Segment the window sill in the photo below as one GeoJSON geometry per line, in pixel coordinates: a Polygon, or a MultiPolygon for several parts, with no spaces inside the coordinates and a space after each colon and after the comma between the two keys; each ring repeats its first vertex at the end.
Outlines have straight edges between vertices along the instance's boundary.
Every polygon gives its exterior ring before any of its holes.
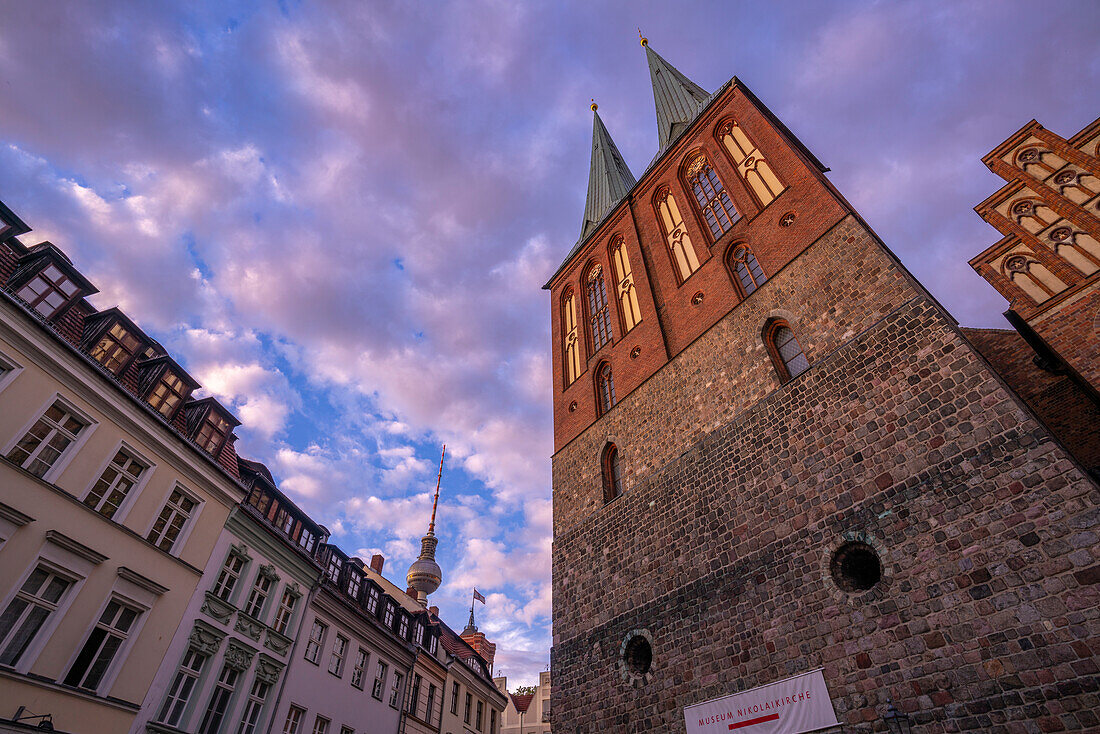
{"type": "Polygon", "coordinates": [[[108,696],[102,696],[57,682],[47,677],[31,673],[22,674],[6,666],[0,666],[0,678],[7,678],[23,682],[32,685],[36,685],[56,691],[132,713],[135,713],[140,710],[141,705],[108,696]]]}

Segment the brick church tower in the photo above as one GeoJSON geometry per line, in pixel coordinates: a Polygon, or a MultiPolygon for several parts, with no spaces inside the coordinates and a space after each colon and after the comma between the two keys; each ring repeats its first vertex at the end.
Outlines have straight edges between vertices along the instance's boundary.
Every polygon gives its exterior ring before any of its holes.
{"type": "MultiPolygon", "coordinates": [[[[555,728],[570,732],[685,732],[685,707],[819,669],[843,730],[883,731],[888,698],[922,731],[1006,731],[1006,721],[1031,720],[1047,731],[1100,726],[1095,710],[1100,597],[1097,486],[964,336],[955,321],[907,271],[823,175],[827,170],[737,78],[710,94],[643,43],[654,90],[659,146],[654,162],[636,180],[596,113],[588,194],[579,239],[550,280],[554,375],[553,705],[555,728]]],[[[700,719],[698,731],[726,732],[729,726],[700,719]]]]}

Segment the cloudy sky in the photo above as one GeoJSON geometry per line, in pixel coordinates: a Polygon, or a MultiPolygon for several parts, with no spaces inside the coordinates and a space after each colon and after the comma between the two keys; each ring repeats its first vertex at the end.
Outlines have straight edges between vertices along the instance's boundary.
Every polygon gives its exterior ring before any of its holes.
{"type": "Polygon", "coordinates": [[[401,583],[426,525],[441,443],[449,445],[438,528],[445,584],[433,597],[452,627],[464,626],[472,586],[489,596],[478,623],[499,646],[497,667],[515,684],[529,682],[547,665],[550,640],[551,450],[549,303],[540,286],[576,240],[583,208],[591,133],[591,97],[636,176],[657,149],[654,114],[639,25],[659,52],[709,91],[736,74],[832,169],[831,178],[916,275],[966,325],[1003,326],[1004,302],[965,263],[998,238],[970,209],[998,187],[979,157],[1032,118],[1067,136],[1100,114],[1100,5],[1090,0],[1033,2],[508,2],[496,0],[461,2],[79,2],[8,0],[0,22],[0,198],[36,229],[23,241],[58,243],[102,291],[92,301],[100,309],[119,304],[243,420],[238,450],[271,466],[283,489],[333,532],[333,541],[351,553],[387,555],[387,576],[401,583]]]}

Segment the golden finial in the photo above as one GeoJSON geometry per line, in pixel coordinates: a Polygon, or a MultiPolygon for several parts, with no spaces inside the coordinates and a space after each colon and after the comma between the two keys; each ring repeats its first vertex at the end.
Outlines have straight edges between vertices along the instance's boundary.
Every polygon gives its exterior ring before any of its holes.
{"type": "Polygon", "coordinates": [[[644,37],[639,26],[638,31],[641,46],[646,47],[648,46],[648,38],[644,37]]]}
{"type": "Polygon", "coordinates": [[[598,106],[594,99],[593,100],[592,98],[590,107],[593,112],[595,112],[598,108],[598,106]]]}

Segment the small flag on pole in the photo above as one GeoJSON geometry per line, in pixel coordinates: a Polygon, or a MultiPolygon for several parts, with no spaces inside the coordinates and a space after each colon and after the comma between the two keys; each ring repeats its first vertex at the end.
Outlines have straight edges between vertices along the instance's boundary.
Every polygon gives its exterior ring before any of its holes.
{"type": "Polygon", "coordinates": [[[486,598],[475,588],[473,591],[473,598],[475,601],[479,601],[484,604],[486,603],[486,598]]]}

